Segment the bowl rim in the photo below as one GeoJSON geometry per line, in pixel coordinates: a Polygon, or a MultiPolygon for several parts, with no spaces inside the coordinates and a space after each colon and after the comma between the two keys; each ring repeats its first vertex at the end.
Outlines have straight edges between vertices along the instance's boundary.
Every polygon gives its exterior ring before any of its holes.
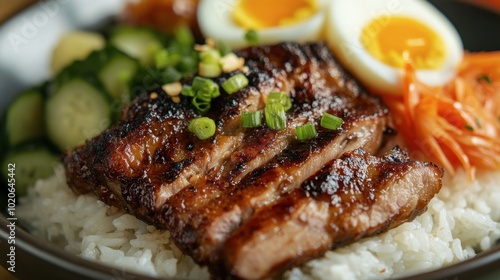
{"type": "MultiPolygon", "coordinates": [[[[31,234],[21,226],[17,224],[15,237],[16,241],[16,250],[21,250],[55,266],[68,271],[76,275],[90,279],[108,279],[115,276],[118,272],[124,274],[131,279],[157,280],[162,278],[153,277],[125,270],[81,257],[73,254],[56,245],[38,238],[31,234]]],[[[396,279],[405,280],[430,279],[448,279],[454,277],[477,276],[477,272],[483,274],[488,272],[497,271],[500,263],[500,243],[488,250],[477,254],[475,257],[456,263],[433,270],[403,277],[396,279]]],[[[7,226],[10,222],[3,213],[0,216],[0,239],[7,240],[9,235],[9,231],[7,226]]],[[[8,267],[6,262],[2,262],[2,265],[6,270],[8,267]]],[[[0,247],[5,246],[7,242],[2,242],[0,247]]]]}
{"type": "MultiPolygon", "coordinates": [[[[79,276],[89,277],[87,279],[108,279],[117,272],[124,273],[128,276],[140,279],[153,280],[157,280],[161,278],[153,278],[145,275],[127,271],[122,271],[118,268],[114,267],[73,254],[56,245],[41,239],[31,234],[21,225],[16,224],[15,231],[15,244],[16,252],[23,251],[55,266],[63,268],[79,276]]],[[[7,227],[11,221],[7,219],[5,215],[1,212],[0,217],[0,239],[7,241],[9,237],[9,228],[7,227]]],[[[5,262],[0,263],[7,270],[9,265],[5,262]]],[[[0,247],[6,246],[6,242],[2,242],[0,247]]]]}

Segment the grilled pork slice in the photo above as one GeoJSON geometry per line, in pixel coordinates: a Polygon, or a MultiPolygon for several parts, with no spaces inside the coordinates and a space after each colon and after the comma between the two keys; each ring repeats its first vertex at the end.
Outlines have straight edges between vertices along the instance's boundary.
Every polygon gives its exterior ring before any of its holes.
{"type": "Polygon", "coordinates": [[[208,264],[213,262],[217,248],[223,245],[226,238],[255,211],[257,207],[264,206],[282,193],[299,186],[301,182],[329,161],[337,157],[343,152],[362,147],[373,153],[380,147],[384,132],[388,125],[388,112],[379,100],[369,95],[349,76],[340,67],[333,59],[328,49],[323,44],[310,44],[302,46],[295,44],[285,44],[275,46],[250,48],[238,53],[245,58],[250,70],[259,72],[259,79],[264,76],[264,81],[251,79],[251,82],[264,83],[272,75],[265,77],[267,73],[283,73],[277,84],[287,83],[286,91],[290,93],[294,104],[289,114],[288,129],[280,132],[272,131],[265,127],[257,129],[247,130],[244,143],[233,151],[230,157],[223,162],[218,172],[207,173],[205,177],[168,199],[163,208],[160,224],[167,225],[180,247],[191,254],[198,263],[208,264]],[[310,121],[317,124],[325,111],[344,118],[344,126],[339,131],[330,131],[319,128],[318,138],[302,143],[296,142],[294,132],[295,127],[310,121]]]}
{"type": "MultiPolygon", "coordinates": [[[[294,128],[309,121],[317,121],[325,111],[340,117],[346,122],[345,128],[331,135],[354,138],[363,134],[369,143],[377,148],[387,123],[388,112],[378,99],[365,93],[351,77],[345,73],[333,59],[325,44],[307,44],[285,43],[273,46],[249,48],[237,54],[245,58],[250,71],[246,74],[250,82],[248,87],[230,96],[222,90],[222,95],[212,103],[212,108],[208,115],[216,120],[217,130],[215,137],[205,141],[198,140],[195,135],[187,131],[188,122],[199,115],[190,105],[187,97],[177,104],[159,90],[154,100],[150,95],[142,95],[125,110],[118,125],[106,131],[85,145],[68,152],[64,159],[69,184],[76,193],[93,192],[108,204],[124,209],[149,222],[157,222],[158,211],[168,205],[173,205],[180,211],[201,207],[239,183],[246,175],[271,160],[295,141],[294,128]],[[292,96],[293,106],[288,115],[288,128],[283,131],[273,131],[265,126],[258,129],[242,129],[240,116],[242,112],[260,110],[264,108],[269,92],[284,91],[292,96]],[[355,127],[357,122],[371,123],[369,127],[355,127]],[[194,189],[201,195],[192,195],[194,189]],[[179,193],[175,199],[171,197],[179,193]]],[[[219,85],[235,73],[215,79],[219,85]]]]}
{"type": "MultiPolygon", "coordinates": [[[[389,123],[389,113],[379,99],[368,94],[336,63],[326,45],[318,43],[304,44],[284,43],[278,45],[248,48],[237,53],[245,58],[249,71],[245,73],[249,80],[249,86],[231,95],[224,92],[214,101],[208,115],[216,121],[217,129],[215,136],[203,142],[187,130],[188,122],[199,115],[190,105],[190,101],[185,97],[177,104],[159,89],[156,94],[139,96],[123,113],[120,122],[84,145],[66,153],[64,161],[69,186],[77,193],[93,192],[106,203],[122,209],[160,228],[169,230],[179,246],[200,264],[207,265],[219,275],[231,275],[244,278],[249,276],[243,272],[232,273],[234,264],[240,271],[245,262],[246,240],[237,241],[238,232],[247,229],[260,214],[278,206],[287,197],[292,199],[309,178],[344,153],[360,148],[369,153],[377,152],[389,123]],[[271,130],[265,125],[259,128],[245,129],[241,126],[241,112],[263,110],[269,93],[282,90],[291,96],[292,107],[287,114],[287,128],[280,131],[271,130]],[[309,141],[297,142],[294,128],[309,122],[317,124],[325,112],[341,117],[345,121],[340,129],[333,131],[324,129],[317,125],[318,135],[309,141]],[[241,248],[228,251],[228,244],[241,244],[241,248]]],[[[273,263],[271,267],[264,265],[259,270],[262,276],[278,271],[304,256],[311,256],[300,250],[291,259],[283,258],[283,264],[273,263]]],[[[220,85],[236,72],[232,73],[213,80],[220,85]]],[[[330,236],[324,236],[333,244],[343,242],[330,236]]],[[[432,184],[440,183],[440,176],[429,178],[432,184]]],[[[276,222],[289,216],[277,217],[285,212],[277,211],[276,222]]],[[[392,223],[395,216],[388,215],[385,224],[392,223]]],[[[413,209],[418,212],[425,207],[419,204],[413,209]]],[[[394,172],[396,178],[406,174],[394,172]]],[[[353,196],[350,201],[354,204],[357,197],[353,196]]],[[[319,246],[317,252],[327,249],[319,246]]],[[[257,229],[255,235],[263,237],[257,229]]],[[[303,231],[314,231],[314,227],[303,231]]]]}
{"type": "Polygon", "coordinates": [[[345,153],[341,157],[330,162],[317,173],[303,183],[300,187],[281,196],[270,205],[255,213],[250,219],[231,235],[221,250],[221,261],[213,266],[213,271],[230,272],[231,277],[247,279],[258,279],[281,272],[284,268],[321,255],[328,249],[351,243],[361,238],[373,235],[394,227],[413,218],[422,213],[431,199],[441,189],[441,182],[436,178],[441,178],[442,170],[434,164],[410,161],[407,154],[397,147],[381,158],[370,156],[366,151],[359,149],[345,153]]]}
{"type": "Polygon", "coordinates": [[[204,182],[173,197],[165,205],[165,218],[169,224],[175,224],[173,233],[181,247],[191,252],[194,258],[202,263],[211,263],[216,256],[212,253],[225,241],[228,236],[259,208],[268,205],[283,194],[300,186],[300,184],[331,160],[340,156],[343,152],[362,147],[374,153],[382,140],[382,131],[386,124],[384,116],[365,120],[350,121],[344,124],[344,128],[339,131],[320,130],[317,137],[307,142],[295,142],[290,145],[268,163],[256,169],[245,177],[243,181],[235,184],[225,180],[212,184],[204,182]],[[191,194],[188,199],[184,196],[185,192],[191,194]]]}

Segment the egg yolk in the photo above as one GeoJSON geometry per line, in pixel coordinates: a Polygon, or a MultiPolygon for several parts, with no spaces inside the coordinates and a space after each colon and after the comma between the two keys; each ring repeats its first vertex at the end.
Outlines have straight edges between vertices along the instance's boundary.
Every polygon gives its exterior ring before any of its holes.
{"type": "Polygon", "coordinates": [[[441,67],[445,61],[446,53],[445,45],[442,39],[430,28],[417,20],[406,17],[396,17],[384,18],[380,17],[373,20],[364,27],[361,34],[361,41],[365,49],[374,57],[380,61],[388,65],[399,68],[403,67],[407,60],[411,61],[416,69],[436,69],[441,67]]]}
{"type": "Polygon", "coordinates": [[[303,21],[316,13],[318,9],[317,0],[238,0],[235,6],[232,15],[233,19],[237,24],[246,29],[260,29],[281,26],[291,25],[303,21]]]}

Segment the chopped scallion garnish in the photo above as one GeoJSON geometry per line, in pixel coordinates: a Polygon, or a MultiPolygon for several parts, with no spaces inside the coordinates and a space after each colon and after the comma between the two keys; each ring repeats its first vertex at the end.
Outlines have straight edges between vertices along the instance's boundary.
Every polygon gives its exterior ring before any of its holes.
{"type": "Polygon", "coordinates": [[[286,93],[282,92],[272,92],[268,95],[267,102],[268,104],[273,103],[279,103],[283,105],[285,111],[288,111],[292,106],[290,98],[286,93]]]}
{"type": "Polygon", "coordinates": [[[248,80],[246,76],[240,73],[230,78],[222,84],[223,89],[229,94],[232,94],[244,88],[248,85],[248,80]]]}
{"type": "Polygon", "coordinates": [[[222,57],[223,56],[224,56],[232,51],[230,47],[224,42],[223,41],[219,41],[218,43],[217,41],[217,47],[222,57]]]}
{"type": "Polygon", "coordinates": [[[207,89],[205,90],[211,91],[218,90],[219,87],[218,86],[215,82],[210,79],[205,78],[197,76],[193,79],[192,86],[192,88],[196,91],[202,90],[207,89]]]}
{"type": "Polygon", "coordinates": [[[242,127],[245,128],[249,128],[260,127],[262,124],[262,116],[261,111],[256,111],[256,112],[249,113],[251,112],[244,112],[241,117],[242,119],[242,127]]]}
{"type": "Polygon", "coordinates": [[[203,63],[212,64],[219,64],[219,59],[220,61],[221,56],[220,52],[217,50],[212,48],[205,51],[200,52],[199,57],[200,55],[200,59],[203,63]]]}
{"type": "Polygon", "coordinates": [[[256,45],[258,44],[260,40],[258,34],[255,30],[251,29],[245,33],[245,37],[244,37],[247,42],[252,45],[256,45]]]}
{"type": "Polygon", "coordinates": [[[195,97],[199,100],[203,101],[204,102],[210,103],[212,99],[212,93],[208,90],[206,89],[202,89],[204,90],[200,90],[197,92],[195,97]]]}
{"type": "Polygon", "coordinates": [[[198,96],[194,96],[191,102],[192,104],[199,112],[204,113],[208,111],[211,107],[211,105],[210,101],[207,101],[202,99],[198,96]]]}
{"type": "Polygon", "coordinates": [[[193,97],[197,94],[196,93],[191,86],[185,85],[183,85],[181,93],[182,95],[190,97],[193,97]]]}
{"type": "Polygon", "coordinates": [[[343,120],[340,118],[330,114],[326,113],[324,113],[319,124],[324,128],[332,130],[336,130],[343,124],[343,120]]]}
{"type": "Polygon", "coordinates": [[[203,113],[209,110],[211,106],[210,104],[213,98],[219,97],[220,93],[219,86],[213,81],[209,79],[197,76],[193,79],[192,86],[184,85],[181,92],[182,95],[192,97],[192,104],[199,112],[203,113]]]}
{"type": "Polygon", "coordinates": [[[469,131],[474,131],[474,128],[473,127],[469,125],[465,125],[464,128],[469,131]]]}
{"type": "Polygon", "coordinates": [[[296,135],[298,140],[301,141],[305,141],[309,139],[314,138],[317,134],[314,124],[310,123],[300,126],[296,127],[296,135]]]}
{"type": "Polygon", "coordinates": [[[214,64],[210,63],[200,62],[199,65],[198,71],[200,76],[211,78],[214,78],[220,76],[222,73],[222,69],[220,65],[218,64],[214,64]]]}
{"type": "Polygon", "coordinates": [[[282,104],[278,103],[268,103],[265,107],[265,112],[266,124],[273,130],[282,130],[286,128],[286,116],[285,111],[282,104]]]}
{"type": "Polygon", "coordinates": [[[188,126],[188,131],[189,131],[195,134],[200,140],[204,140],[208,139],[214,135],[216,131],[216,127],[215,123],[212,119],[205,117],[199,117],[201,118],[196,118],[191,120],[188,126]]]}

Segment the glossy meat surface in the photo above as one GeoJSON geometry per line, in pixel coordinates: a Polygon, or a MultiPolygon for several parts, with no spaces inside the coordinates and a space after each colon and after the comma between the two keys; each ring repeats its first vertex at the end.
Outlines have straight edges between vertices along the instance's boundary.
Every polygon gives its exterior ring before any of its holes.
{"type": "Polygon", "coordinates": [[[233,275],[239,278],[253,278],[257,279],[280,272],[285,267],[294,265],[321,255],[325,250],[348,244],[365,237],[379,233],[413,219],[424,211],[428,203],[441,187],[440,181],[435,179],[442,177],[442,170],[434,164],[410,161],[406,153],[396,147],[381,158],[370,156],[365,150],[359,149],[345,153],[339,158],[328,163],[316,174],[304,182],[300,187],[285,194],[268,207],[263,208],[253,216],[228,239],[221,255],[225,258],[217,265],[231,271],[233,275]]]}
{"type": "MultiPolygon", "coordinates": [[[[343,244],[384,229],[408,219],[421,212],[440,184],[441,175],[428,164],[409,163],[407,158],[395,152],[401,159],[400,167],[380,172],[379,162],[390,162],[389,158],[377,160],[369,156],[379,149],[390,123],[388,110],[378,99],[368,94],[336,63],[326,45],[318,43],[303,44],[285,43],[278,45],[248,48],[237,53],[245,58],[249,71],[245,74],[250,82],[246,88],[230,96],[221,89],[221,96],[216,99],[207,115],[216,121],[217,129],[215,136],[203,142],[187,131],[188,122],[199,115],[190,105],[189,100],[183,96],[181,103],[173,103],[167,95],[161,92],[154,99],[148,94],[141,95],[124,111],[119,124],[65,155],[64,162],[69,185],[77,193],[93,192],[107,204],[120,208],[160,228],[168,229],[180,247],[202,265],[208,265],[212,272],[220,277],[253,278],[248,271],[260,271],[258,278],[277,274],[289,266],[318,255],[336,244],[343,244]],[[341,196],[337,199],[351,202],[347,210],[336,214],[326,199],[332,199],[313,188],[318,184],[314,182],[337,172],[334,162],[353,151],[364,154],[350,156],[367,161],[362,167],[373,172],[358,180],[360,186],[371,180],[385,180],[393,183],[367,184],[364,188],[386,188],[392,190],[391,184],[404,182],[402,192],[422,195],[421,201],[406,209],[409,204],[401,205],[395,196],[381,198],[383,203],[377,200],[376,189],[370,194],[373,199],[367,202],[364,193],[341,196]],[[266,125],[259,128],[245,129],[241,126],[241,112],[263,110],[269,93],[282,90],[291,96],[293,106],[287,113],[287,129],[279,131],[270,130],[266,125]],[[302,142],[296,140],[295,127],[310,122],[317,124],[324,112],[341,117],[345,121],[340,129],[334,131],[324,129],[317,125],[318,134],[315,138],[302,142]],[[311,234],[312,238],[318,238],[314,245],[306,243],[297,247],[289,246],[283,241],[261,238],[273,220],[280,229],[292,235],[311,234]],[[360,208],[381,209],[376,211],[389,211],[371,226],[352,228],[335,224],[358,214],[360,208]],[[283,253],[279,262],[260,262],[252,257],[255,253],[262,254],[268,242],[282,245],[272,249],[283,253]],[[318,223],[303,223],[298,227],[289,227],[286,221],[292,215],[312,215],[310,220],[318,223]],[[430,186],[427,192],[420,193],[415,186],[423,183],[430,186]],[[424,183],[411,174],[420,173],[429,175],[424,183]],[[318,227],[340,227],[338,234],[332,230],[318,227]],[[399,216],[391,213],[399,210],[407,214],[399,216]],[[301,212],[288,213],[286,209],[294,209],[301,212]],[[251,245],[258,240],[263,241],[259,246],[251,245]],[[311,186],[306,192],[304,186],[311,186]]],[[[219,85],[236,73],[231,73],[213,80],[219,85]]]]}

